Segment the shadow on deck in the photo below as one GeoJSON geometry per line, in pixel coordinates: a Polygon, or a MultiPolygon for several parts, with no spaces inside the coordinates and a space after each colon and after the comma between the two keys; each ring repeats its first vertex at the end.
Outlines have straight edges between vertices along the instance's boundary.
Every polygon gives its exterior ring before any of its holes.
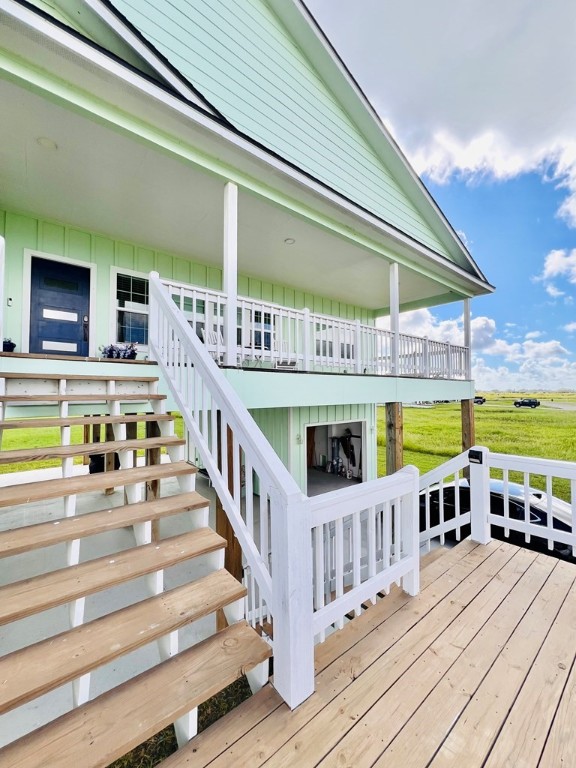
{"type": "Polygon", "coordinates": [[[437,550],[423,562],[421,594],[413,599],[396,590],[316,648],[316,693],[295,711],[290,713],[270,685],[163,763],[163,768],[240,765],[259,766],[330,766],[342,768],[431,766],[435,768],[461,766],[576,766],[576,737],[572,729],[576,707],[575,639],[576,619],[576,566],[496,540],[486,547],[466,541],[452,550],[437,550]]]}

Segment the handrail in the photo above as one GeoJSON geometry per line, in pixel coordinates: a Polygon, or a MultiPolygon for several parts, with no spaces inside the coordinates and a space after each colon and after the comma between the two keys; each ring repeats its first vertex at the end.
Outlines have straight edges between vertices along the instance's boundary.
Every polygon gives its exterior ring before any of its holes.
{"type": "Polygon", "coordinates": [[[249,566],[261,612],[272,615],[274,626],[275,687],[289,705],[295,707],[308,697],[314,690],[313,639],[310,617],[312,609],[312,568],[308,501],[273,450],[244,405],[174,303],[168,290],[161,282],[158,273],[150,273],[150,316],[149,339],[150,349],[162,370],[184,419],[189,435],[209,474],[249,566]],[[259,509],[255,510],[253,496],[258,482],[259,509]],[[259,545],[255,541],[257,515],[259,519],[259,545]],[[274,554],[273,565],[270,560],[271,550],[274,554]]]}

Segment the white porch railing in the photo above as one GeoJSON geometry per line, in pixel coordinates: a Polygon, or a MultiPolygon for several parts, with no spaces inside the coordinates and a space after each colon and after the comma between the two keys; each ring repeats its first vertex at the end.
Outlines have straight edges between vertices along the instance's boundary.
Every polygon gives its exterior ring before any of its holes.
{"type": "Polygon", "coordinates": [[[388,588],[393,581],[402,581],[405,590],[415,595],[419,582],[417,507],[417,471],[407,467],[396,475],[312,499],[305,496],[279,459],[189,323],[155,272],[150,275],[150,348],[163,371],[186,424],[189,439],[202,458],[244,554],[248,592],[247,616],[253,623],[274,620],[274,685],[288,704],[294,708],[312,693],[314,685],[313,654],[314,634],[321,640],[330,625],[341,626],[347,613],[388,588]]]}
{"type": "MultiPolygon", "coordinates": [[[[412,376],[422,378],[467,379],[469,350],[464,347],[403,334],[398,336],[398,363],[396,368],[392,332],[362,323],[358,320],[349,320],[311,312],[307,309],[298,310],[263,301],[239,297],[237,303],[237,320],[236,337],[233,341],[237,365],[266,365],[310,371],[331,371],[364,374],[412,376]]],[[[222,362],[226,351],[224,325],[227,297],[223,292],[179,284],[162,280],[198,337],[206,341],[209,351],[218,362],[222,362]]]]}
{"type": "Polygon", "coordinates": [[[475,447],[420,477],[420,540],[428,549],[432,540],[437,538],[443,544],[447,535],[453,534],[456,539],[470,535],[479,543],[487,543],[492,535],[530,546],[537,544],[542,550],[555,551],[563,556],[576,555],[576,463],[531,457],[493,453],[483,447],[475,447]],[[569,501],[558,497],[560,483],[564,485],[562,493],[569,496],[569,501]]]}
{"type": "Polygon", "coordinates": [[[388,591],[391,584],[401,580],[405,591],[414,596],[419,591],[419,548],[417,520],[418,472],[414,467],[407,467],[392,476],[331,492],[310,499],[314,565],[314,635],[322,641],[329,626],[342,627],[346,615],[353,611],[356,615],[360,615],[362,603],[369,600],[374,604],[379,593],[388,591]]]}

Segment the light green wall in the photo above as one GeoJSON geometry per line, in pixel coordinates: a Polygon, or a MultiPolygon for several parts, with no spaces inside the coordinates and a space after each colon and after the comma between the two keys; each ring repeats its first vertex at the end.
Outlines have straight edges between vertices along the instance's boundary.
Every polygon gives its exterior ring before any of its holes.
{"type": "Polygon", "coordinates": [[[446,248],[430,228],[356,125],[339,103],[337,95],[326,86],[308,59],[264,0],[221,0],[217,3],[207,3],[203,0],[181,0],[177,3],[158,4],[155,0],[116,0],[115,6],[200,92],[217,109],[240,130],[334,189],[440,253],[450,257],[446,248]]]}
{"type": "Polygon", "coordinates": [[[268,440],[285,466],[289,469],[289,410],[286,408],[270,408],[268,409],[253,409],[250,412],[257,424],[268,440]]]}
{"type": "MultiPolygon", "coordinates": [[[[78,228],[72,225],[49,221],[25,214],[0,209],[0,233],[6,240],[5,296],[13,298],[12,307],[4,306],[4,335],[13,338],[21,349],[22,344],[21,333],[23,278],[23,254],[25,249],[36,250],[50,255],[61,256],[97,265],[97,332],[96,347],[112,342],[109,329],[111,312],[110,267],[117,267],[146,274],[153,270],[158,271],[161,277],[216,290],[222,290],[222,269],[149,248],[78,228]]],[[[310,310],[371,323],[375,314],[370,310],[250,277],[239,276],[239,291],[241,295],[273,302],[297,309],[309,306],[310,310]]]]}

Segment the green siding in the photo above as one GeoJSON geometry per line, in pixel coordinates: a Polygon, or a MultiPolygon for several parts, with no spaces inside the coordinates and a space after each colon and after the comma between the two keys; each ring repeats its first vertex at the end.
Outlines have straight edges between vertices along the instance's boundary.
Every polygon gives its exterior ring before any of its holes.
{"type": "MultiPolygon", "coordinates": [[[[77,228],[72,226],[0,209],[0,232],[6,239],[5,296],[10,297],[21,297],[23,288],[23,253],[25,249],[36,250],[55,256],[61,256],[97,265],[97,293],[96,302],[98,313],[96,347],[109,343],[109,328],[112,311],[110,304],[110,267],[116,267],[146,274],[155,269],[164,278],[217,290],[222,289],[222,270],[217,267],[204,265],[193,260],[192,254],[190,260],[77,228]]],[[[317,311],[324,311],[323,306],[331,306],[336,316],[356,318],[373,323],[374,313],[361,307],[343,304],[320,297],[296,291],[292,288],[243,276],[239,276],[239,293],[250,298],[272,301],[288,307],[298,309],[318,307],[317,311]]],[[[19,301],[14,301],[11,307],[4,307],[5,335],[12,337],[21,348],[21,306],[19,301]]]]}
{"type": "Polygon", "coordinates": [[[219,110],[240,130],[336,190],[437,251],[449,257],[447,250],[425,222],[356,126],[315,71],[308,60],[264,0],[223,0],[211,4],[201,0],[182,0],[178,3],[159,4],[151,0],[114,0],[114,4],[165,57],[219,110]]]}
{"type": "Polygon", "coordinates": [[[289,470],[289,409],[285,408],[268,408],[266,409],[256,409],[249,411],[259,427],[268,440],[283,463],[289,470]]]}

